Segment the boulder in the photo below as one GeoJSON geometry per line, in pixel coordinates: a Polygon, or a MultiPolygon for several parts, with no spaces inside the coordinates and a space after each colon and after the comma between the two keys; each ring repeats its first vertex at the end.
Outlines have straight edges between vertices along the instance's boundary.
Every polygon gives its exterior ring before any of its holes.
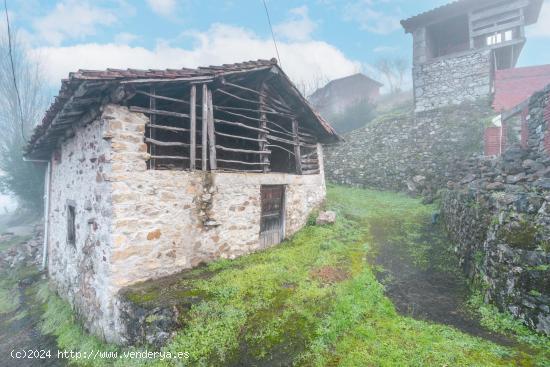
{"type": "Polygon", "coordinates": [[[333,211],[322,211],[324,212],[320,212],[316,220],[316,224],[319,225],[323,225],[332,224],[335,222],[336,218],[336,213],[333,211]]]}

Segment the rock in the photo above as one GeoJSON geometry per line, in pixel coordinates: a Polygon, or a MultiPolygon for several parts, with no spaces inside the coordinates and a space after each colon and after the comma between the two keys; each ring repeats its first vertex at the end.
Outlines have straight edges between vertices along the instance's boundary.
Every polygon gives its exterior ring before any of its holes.
{"type": "Polygon", "coordinates": [[[506,182],[509,184],[515,184],[519,182],[524,181],[526,178],[526,174],[523,172],[520,173],[516,175],[510,175],[506,177],[506,182]]]}
{"type": "Polygon", "coordinates": [[[486,189],[489,190],[503,190],[504,188],[504,184],[501,182],[494,182],[486,185],[486,189]]]}
{"type": "Polygon", "coordinates": [[[462,184],[466,184],[471,182],[476,179],[476,175],[472,173],[468,173],[460,182],[462,184]]]}
{"type": "Polygon", "coordinates": [[[323,225],[332,224],[335,222],[336,218],[336,213],[333,211],[322,211],[324,212],[320,212],[316,220],[316,224],[319,225],[323,225]]]}
{"type": "Polygon", "coordinates": [[[550,190],[550,178],[541,178],[534,182],[534,184],[537,188],[545,190],[550,190]]]}
{"type": "Polygon", "coordinates": [[[418,184],[423,184],[425,182],[426,178],[426,177],[421,175],[417,175],[412,178],[413,182],[417,183],[418,184]]]}

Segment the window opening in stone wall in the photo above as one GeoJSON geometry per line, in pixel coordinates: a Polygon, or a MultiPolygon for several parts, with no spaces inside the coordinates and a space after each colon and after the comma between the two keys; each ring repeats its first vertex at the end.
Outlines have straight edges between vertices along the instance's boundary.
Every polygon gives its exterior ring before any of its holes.
{"type": "Polygon", "coordinates": [[[73,203],[68,203],[67,206],[67,243],[74,246],[76,242],[76,211],[75,204],[73,203]]]}
{"type": "Polygon", "coordinates": [[[437,23],[428,27],[428,41],[429,53],[432,58],[440,57],[454,53],[464,51],[470,49],[468,17],[467,15],[462,15],[447,20],[443,22],[437,23]]]}
{"type": "Polygon", "coordinates": [[[147,169],[156,170],[212,170],[235,172],[314,174],[319,173],[319,158],[317,154],[317,138],[314,126],[305,126],[300,116],[303,112],[303,107],[292,105],[294,97],[285,92],[280,82],[268,70],[259,72],[233,75],[191,83],[184,81],[168,83],[154,83],[148,86],[135,87],[135,95],[128,102],[131,111],[143,113],[149,117],[144,136],[150,156],[147,169]]]}

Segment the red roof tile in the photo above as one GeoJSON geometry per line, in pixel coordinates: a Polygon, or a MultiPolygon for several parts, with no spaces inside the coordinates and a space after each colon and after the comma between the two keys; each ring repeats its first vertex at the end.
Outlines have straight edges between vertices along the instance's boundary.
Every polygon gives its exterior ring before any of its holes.
{"type": "Polygon", "coordinates": [[[516,68],[501,70],[497,70],[495,74],[495,83],[494,81],[495,93],[493,103],[493,107],[495,111],[500,112],[510,110],[526,100],[534,93],[550,84],[550,65],[541,65],[539,66],[516,68]]]}

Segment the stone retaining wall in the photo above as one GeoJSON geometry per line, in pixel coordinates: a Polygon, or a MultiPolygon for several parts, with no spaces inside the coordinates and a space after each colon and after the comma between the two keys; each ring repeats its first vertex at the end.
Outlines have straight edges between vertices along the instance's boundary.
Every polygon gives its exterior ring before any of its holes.
{"type": "Polygon", "coordinates": [[[455,169],[456,165],[472,155],[482,151],[482,136],[489,115],[493,114],[486,99],[473,102],[466,102],[459,106],[453,106],[416,114],[410,113],[389,114],[376,119],[365,127],[344,135],[345,141],[339,144],[325,147],[325,162],[327,179],[336,183],[354,186],[377,188],[398,191],[404,191],[427,196],[433,195],[437,190],[462,173],[455,169]]]}
{"type": "Polygon", "coordinates": [[[533,96],[530,102],[530,113],[528,122],[529,136],[529,148],[511,147],[498,159],[478,158],[465,161],[463,165],[463,177],[458,181],[449,183],[449,190],[442,195],[442,218],[455,244],[455,249],[468,275],[483,282],[486,300],[492,302],[502,310],[507,310],[535,330],[550,335],[550,157],[543,147],[549,123],[543,114],[549,102],[550,89],[533,96]]]}

